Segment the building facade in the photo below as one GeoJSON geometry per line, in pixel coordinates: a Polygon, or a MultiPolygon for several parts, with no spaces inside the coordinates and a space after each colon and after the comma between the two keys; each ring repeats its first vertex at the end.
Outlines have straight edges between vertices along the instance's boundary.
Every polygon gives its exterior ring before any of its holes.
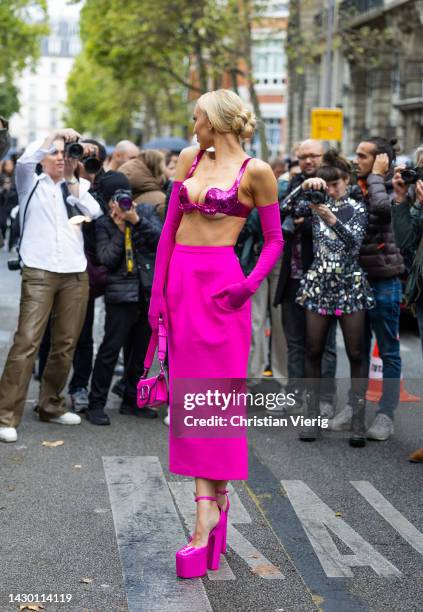
{"type": "Polygon", "coordinates": [[[313,107],[323,106],[328,96],[325,90],[327,69],[332,71],[331,106],[342,108],[344,113],[344,137],[341,148],[349,155],[353,152],[358,141],[365,135],[375,134],[398,139],[402,151],[408,154],[423,141],[423,49],[421,43],[423,39],[423,0],[337,0],[335,7],[335,22],[331,62],[325,53],[327,39],[328,2],[290,0],[291,17],[288,32],[289,73],[288,147],[310,135],[310,114],[313,107]]]}
{"type": "Polygon", "coordinates": [[[67,97],[66,82],[74,61],[75,56],[80,52],[79,24],[78,15],[64,17],[53,17],[50,21],[50,34],[43,38],[40,58],[35,67],[26,69],[16,82],[19,91],[20,107],[20,112],[12,116],[10,122],[10,129],[14,145],[19,149],[26,146],[31,141],[45,137],[52,129],[63,126],[64,105],[67,97]]]}

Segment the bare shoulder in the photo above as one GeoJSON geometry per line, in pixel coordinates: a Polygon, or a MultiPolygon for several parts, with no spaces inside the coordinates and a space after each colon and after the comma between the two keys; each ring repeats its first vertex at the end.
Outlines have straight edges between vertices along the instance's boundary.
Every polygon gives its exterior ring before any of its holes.
{"type": "Polygon", "coordinates": [[[257,158],[253,158],[248,165],[249,173],[252,180],[257,180],[274,179],[274,175],[271,166],[267,163],[257,158]]]}
{"type": "Polygon", "coordinates": [[[176,169],[175,180],[184,180],[196,157],[199,151],[199,147],[196,145],[185,148],[180,152],[177,163],[176,169]]]}
{"type": "Polygon", "coordinates": [[[251,189],[254,201],[256,206],[263,206],[277,202],[277,194],[278,196],[277,183],[272,169],[269,164],[259,159],[254,158],[248,165],[251,189]]]}

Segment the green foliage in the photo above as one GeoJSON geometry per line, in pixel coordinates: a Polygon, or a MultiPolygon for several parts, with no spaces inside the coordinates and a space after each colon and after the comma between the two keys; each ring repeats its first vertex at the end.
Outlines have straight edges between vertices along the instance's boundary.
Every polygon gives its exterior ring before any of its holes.
{"type": "Polygon", "coordinates": [[[38,58],[40,50],[40,38],[47,33],[48,29],[46,22],[47,16],[46,0],[2,0],[0,4],[0,47],[1,51],[0,72],[0,114],[8,116],[19,110],[18,93],[13,83],[15,77],[29,64],[38,58]]]}
{"type": "Polygon", "coordinates": [[[263,0],[203,0],[196,2],[185,0],[174,2],[161,0],[86,0],[81,13],[81,33],[84,49],[76,64],[68,83],[68,115],[74,125],[107,138],[127,136],[137,117],[141,115],[145,138],[149,137],[149,132],[157,134],[167,125],[185,135],[190,119],[190,101],[209,89],[222,87],[225,74],[243,75],[249,87],[255,89],[251,73],[251,41],[246,31],[252,19],[259,20],[260,12],[267,3],[263,0]]]}

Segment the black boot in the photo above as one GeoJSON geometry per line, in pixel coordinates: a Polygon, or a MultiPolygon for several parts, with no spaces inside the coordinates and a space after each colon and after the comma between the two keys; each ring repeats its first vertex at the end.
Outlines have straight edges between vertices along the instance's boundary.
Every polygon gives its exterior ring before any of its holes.
{"type": "Polygon", "coordinates": [[[363,397],[355,396],[352,399],[352,405],[353,411],[351,425],[351,434],[349,440],[350,447],[364,447],[366,444],[365,419],[366,401],[363,397]]]}
{"type": "Polygon", "coordinates": [[[100,407],[92,408],[93,409],[88,408],[85,413],[88,421],[95,425],[110,425],[110,419],[104,411],[104,409],[100,407]]]}
{"type": "Polygon", "coordinates": [[[321,433],[318,425],[317,424],[317,419],[320,415],[320,405],[317,394],[306,393],[305,399],[306,401],[306,410],[305,419],[316,419],[315,424],[309,425],[305,425],[302,429],[299,435],[299,439],[303,441],[314,441],[319,438],[321,433]]]}

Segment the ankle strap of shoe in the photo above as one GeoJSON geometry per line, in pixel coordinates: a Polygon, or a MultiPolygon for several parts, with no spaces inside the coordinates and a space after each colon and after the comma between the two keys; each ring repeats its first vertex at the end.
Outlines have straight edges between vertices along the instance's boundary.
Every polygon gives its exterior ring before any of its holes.
{"type": "Polygon", "coordinates": [[[204,500],[217,501],[216,497],[206,496],[197,496],[199,497],[195,497],[195,502],[198,502],[200,500],[204,500]]]}
{"type": "Polygon", "coordinates": [[[230,493],[229,492],[229,491],[225,489],[223,490],[216,490],[216,494],[217,493],[222,495],[230,493]]]}

